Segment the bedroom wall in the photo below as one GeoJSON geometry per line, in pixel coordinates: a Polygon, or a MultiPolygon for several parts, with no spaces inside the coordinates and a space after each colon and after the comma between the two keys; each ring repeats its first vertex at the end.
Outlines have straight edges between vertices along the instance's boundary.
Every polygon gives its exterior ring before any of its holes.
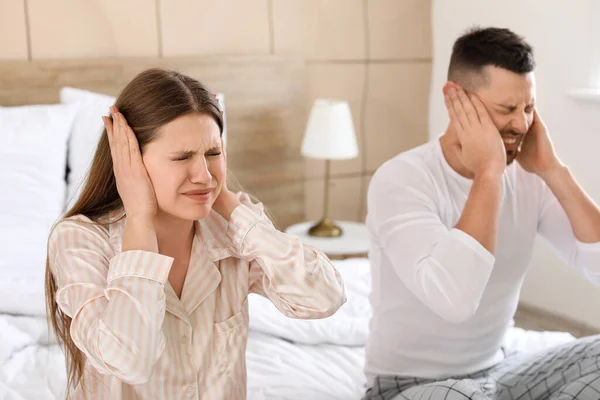
{"type": "MultiPolygon", "coordinates": [[[[401,151],[427,141],[427,115],[432,53],[430,0],[176,0],[86,0],[0,0],[0,60],[133,57],[161,57],[226,54],[300,54],[308,60],[309,92],[313,99],[323,97],[344,99],[350,102],[360,146],[360,156],[354,160],[333,163],[329,214],[337,219],[362,220],[365,213],[364,195],[371,175],[381,163],[401,151]]],[[[306,160],[306,218],[319,218],[323,208],[324,162],[306,160]]]]}
{"type": "MultiPolygon", "coordinates": [[[[509,0],[501,2],[482,2],[478,0],[433,0],[433,15],[434,59],[430,119],[430,137],[436,136],[444,130],[447,123],[447,115],[441,94],[453,40],[471,24],[503,26],[514,30],[525,37],[535,48],[538,67],[536,71],[538,108],[549,130],[558,153],[588,192],[596,201],[600,201],[600,170],[598,166],[598,149],[600,145],[598,118],[600,107],[600,98],[594,102],[582,101],[571,96],[570,92],[574,89],[596,86],[600,90],[600,55],[598,19],[600,15],[600,2],[596,0],[580,0],[566,4],[559,0],[545,1],[543,8],[538,0],[509,0]]],[[[528,305],[565,316],[584,324],[582,334],[589,334],[600,329],[600,291],[582,278],[558,259],[545,243],[540,240],[536,246],[530,269],[522,290],[521,301],[528,305]]]]}

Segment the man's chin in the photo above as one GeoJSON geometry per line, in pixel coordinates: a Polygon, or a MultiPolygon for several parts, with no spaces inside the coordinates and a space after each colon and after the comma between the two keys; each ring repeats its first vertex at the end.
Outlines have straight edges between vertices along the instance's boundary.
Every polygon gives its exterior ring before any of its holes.
{"type": "Polygon", "coordinates": [[[506,165],[508,166],[514,163],[515,162],[517,157],[515,156],[508,156],[507,154],[507,161],[506,165]]]}

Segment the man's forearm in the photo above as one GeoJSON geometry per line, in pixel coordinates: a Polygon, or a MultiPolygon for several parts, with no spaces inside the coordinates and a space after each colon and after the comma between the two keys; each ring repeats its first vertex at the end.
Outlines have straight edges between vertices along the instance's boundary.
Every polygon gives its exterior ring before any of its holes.
{"type": "Polygon", "coordinates": [[[580,242],[589,243],[593,243],[600,242],[600,209],[596,203],[592,200],[574,178],[569,169],[565,166],[561,166],[548,173],[541,176],[544,180],[559,202],[567,215],[575,236],[580,242]]]}
{"type": "Polygon", "coordinates": [[[456,228],[468,234],[475,239],[493,255],[495,252],[497,240],[502,193],[502,175],[496,174],[491,175],[482,175],[474,179],[473,184],[462,214],[456,226],[456,228]]]}

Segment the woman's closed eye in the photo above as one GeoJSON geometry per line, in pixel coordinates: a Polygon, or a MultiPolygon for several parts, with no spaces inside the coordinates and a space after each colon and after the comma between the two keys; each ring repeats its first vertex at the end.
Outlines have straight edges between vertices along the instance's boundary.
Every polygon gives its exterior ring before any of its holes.
{"type": "MultiPolygon", "coordinates": [[[[194,154],[186,153],[173,158],[172,157],[172,161],[182,161],[193,158],[194,154]]],[[[210,151],[205,153],[205,157],[214,157],[219,156],[223,153],[219,150],[212,150],[210,151]]]]}

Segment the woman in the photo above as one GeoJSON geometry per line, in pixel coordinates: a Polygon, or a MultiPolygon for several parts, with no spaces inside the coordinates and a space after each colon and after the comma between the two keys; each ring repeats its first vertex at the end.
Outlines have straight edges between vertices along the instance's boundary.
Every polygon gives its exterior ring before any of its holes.
{"type": "Polygon", "coordinates": [[[123,90],[111,112],[111,117],[103,117],[105,128],[97,149],[84,190],[76,204],[56,226],[50,236],[46,280],[47,304],[53,328],[66,350],[70,397],[81,399],[244,399],[246,395],[245,353],[248,325],[247,293],[254,292],[268,297],[282,313],[290,317],[312,319],[332,315],[346,300],[340,276],[326,257],[293,237],[277,231],[265,215],[262,206],[253,204],[246,194],[235,194],[228,189],[226,179],[226,157],[222,139],[223,123],[221,111],[213,94],[196,80],[172,71],[153,69],[140,74],[123,90]]]}

